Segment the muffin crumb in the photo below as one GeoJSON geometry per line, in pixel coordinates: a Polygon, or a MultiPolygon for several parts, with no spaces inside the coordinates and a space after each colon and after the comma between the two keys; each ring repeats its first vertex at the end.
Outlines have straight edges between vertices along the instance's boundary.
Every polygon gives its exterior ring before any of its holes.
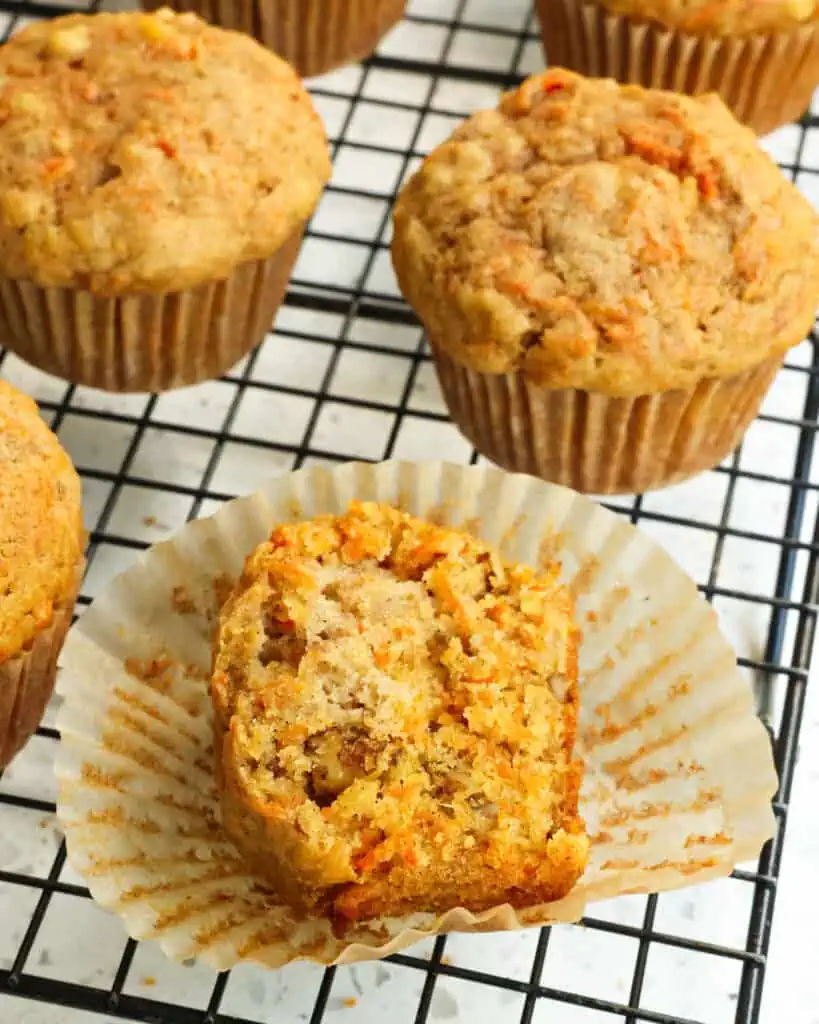
{"type": "Polygon", "coordinates": [[[493,549],[465,533],[431,524],[386,506],[355,502],[347,513],[279,527],[248,560],[241,581],[223,609],[216,643],[213,682],[217,760],[225,827],[249,861],[287,903],[325,908],[339,923],[419,910],[438,911],[460,905],[476,911],[505,902],[522,907],[564,895],[583,870],[588,845],[577,810],[580,767],[572,758],[577,711],[577,636],[571,599],[555,568],[546,574],[504,561],[493,549]]]}

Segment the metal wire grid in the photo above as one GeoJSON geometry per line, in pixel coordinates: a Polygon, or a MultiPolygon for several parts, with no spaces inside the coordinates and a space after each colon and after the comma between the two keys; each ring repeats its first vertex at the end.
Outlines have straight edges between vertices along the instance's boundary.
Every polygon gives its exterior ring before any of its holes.
{"type": "MultiPolygon", "coordinates": [[[[347,1021],[459,1019],[473,1021],[650,1021],[667,1024],[757,1021],[819,596],[817,499],[819,486],[813,460],[819,401],[819,354],[812,338],[793,354],[742,450],[694,484],[610,505],[670,546],[717,608],[760,692],[763,716],[771,729],[781,783],[775,807],[779,831],[756,864],[735,872],[732,880],[707,886],[706,898],[632,897],[596,909],[582,927],[549,929],[507,937],[442,937],[369,968],[329,970],[303,966],[265,975],[215,974],[202,967],[162,965],[150,948],[125,939],[66,864],[65,847],[53,827],[54,795],[50,772],[57,732],[46,723],[0,783],[0,1021],[19,1021],[19,999],[40,1001],[45,1020],[65,1021],[69,1009],[116,1018],[184,1024],[248,1024],[264,1020],[347,1021]],[[730,965],[733,980],[704,985],[707,1002],[693,1010],[687,977],[701,985],[718,964],[730,965]],[[74,938],[107,962],[105,970],[69,956],[74,938]],[[24,857],[14,845],[5,857],[9,835],[26,838],[24,857]],[[702,908],[730,896],[709,919],[702,908]],[[591,965],[571,979],[572,962],[591,965]],[[47,1006],[64,1008],[48,1018],[47,1006]]],[[[387,261],[390,204],[402,180],[457,120],[541,64],[529,4],[486,0],[415,0],[406,21],[367,63],[315,82],[314,95],[330,131],[336,165],[334,179],[314,220],[274,336],[223,380],[173,395],[113,398],[48,379],[0,352],[0,372],[36,396],[83,473],[90,538],[89,570],[80,600],[80,612],[103,583],[149,542],[279,470],[352,458],[437,457],[479,461],[446,419],[417,323],[397,295],[387,261]]],[[[781,164],[808,192],[819,193],[819,124],[812,114],[771,143],[781,164]]],[[[24,18],[52,16],[67,7],[10,0],[0,3],[0,25],[8,35],[24,18]]]]}

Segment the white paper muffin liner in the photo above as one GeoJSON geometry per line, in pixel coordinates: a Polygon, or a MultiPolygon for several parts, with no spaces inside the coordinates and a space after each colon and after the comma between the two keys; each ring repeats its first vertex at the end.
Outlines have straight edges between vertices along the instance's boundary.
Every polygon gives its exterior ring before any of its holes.
{"type": "Polygon", "coordinates": [[[214,517],[187,525],[175,538],[156,546],[110,585],[72,630],[62,656],[58,814],[67,838],[69,858],[97,901],[119,915],[133,938],[155,939],[172,959],[198,957],[220,971],[244,960],[277,966],[299,958],[344,963],[383,957],[436,932],[504,930],[580,918],[587,902],[628,892],[663,891],[726,875],[735,864],[753,859],[775,828],[771,805],[777,783],[768,736],[755,714],[751,691],[709,605],[670,557],[638,530],[579,494],[535,479],[481,467],[391,462],[310,469],[276,478],[253,496],[227,503],[214,517]],[[250,875],[221,829],[212,773],[212,718],[208,687],[212,635],[220,601],[249,553],[277,523],[344,511],[352,498],[384,501],[439,522],[465,526],[500,546],[508,557],[533,564],[559,559],[575,595],[582,630],[579,752],[587,765],[580,806],[593,842],[588,868],[577,887],[561,901],[517,912],[505,905],[474,915],[464,909],[361,924],[340,940],[326,921],[302,918],[278,904],[250,875]]]}

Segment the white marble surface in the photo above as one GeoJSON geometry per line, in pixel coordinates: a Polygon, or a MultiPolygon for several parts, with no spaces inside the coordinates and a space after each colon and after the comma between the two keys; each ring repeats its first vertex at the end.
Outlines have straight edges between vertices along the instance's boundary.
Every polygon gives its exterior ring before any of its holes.
{"type": "Polygon", "coordinates": [[[814,667],[801,734],[800,749],[787,829],[782,868],[778,891],[760,1024],[781,1024],[786,1021],[796,1024],[819,1024],[819,973],[817,969],[817,952],[819,948],[819,813],[817,809],[817,794],[819,790],[819,677],[814,667]]]}
{"type": "MultiPolygon", "coordinates": [[[[420,332],[378,320],[353,317],[314,430],[309,425],[318,383],[329,368],[342,322],[339,316],[286,308],[254,364],[200,511],[207,514],[224,496],[247,492],[265,476],[291,468],[294,448],[310,433],[310,461],[336,456],[468,459],[471,449],[450,423],[432,416],[445,412],[430,365],[417,360],[420,332]],[[390,407],[407,393],[407,414],[397,419],[390,407]]],[[[87,526],[104,532],[83,590],[89,599],[135,555],[117,540],[154,542],[185,521],[214,450],[214,439],[237,399],[241,365],[225,380],[165,396],[151,405],[148,396],[112,397],[78,388],[58,431],[84,476],[87,526]],[[125,415],[120,423],[105,423],[94,415],[107,410],[125,415]],[[127,459],[125,487],[114,481],[127,459]]],[[[424,75],[348,68],[317,83],[317,103],[336,141],[335,186],[378,193],[367,197],[330,190],[323,201],[295,273],[300,284],[353,286],[360,279],[371,292],[398,294],[384,249],[370,261],[366,245],[336,242],[327,236],[386,241],[388,196],[414,165],[400,154],[409,145],[422,154],[447,134],[460,115],[495,101],[491,88],[443,80],[433,89],[424,75]],[[421,105],[431,98],[430,113],[382,106],[384,102],[421,105]],[[352,112],[350,99],[359,89],[363,98],[352,112]]],[[[727,473],[713,472],[645,499],[642,526],[673,553],[698,582],[765,596],[774,586],[789,490],[741,475],[729,499],[728,526],[771,538],[728,537],[718,550],[713,531],[671,525],[662,517],[683,516],[709,526],[719,522],[730,489],[727,473]]],[[[819,946],[819,836],[815,795],[819,788],[819,691],[814,687],[807,706],[772,938],[762,1024],[819,1024],[816,952],[819,946]]],[[[62,894],[53,898],[25,966],[25,975],[109,989],[126,940],[118,921],[87,900],[62,894]]],[[[709,1024],[734,1021],[740,976],[739,961],[652,942],[640,1006],[709,1024]]],[[[554,928],[542,978],[544,986],[620,1004],[627,1003],[638,945],[636,939],[589,928],[554,928]]],[[[410,9],[433,20],[400,26],[381,47],[384,54],[435,59],[449,44],[448,59],[456,64],[507,70],[517,55],[517,70],[535,70],[542,61],[537,43],[465,28],[450,39],[444,20],[457,8],[456,0],[414,0],[410,9]]],[[[332,986],[325,1019],[340,1024],[413,1021],[426,974],[416,968],[387,963],[341,969],[332,986]]],[[[655,930],[743,950],[753,890],[745,881],[727,880],[660,898],[655,930]]],[[[245,966],[232,974],[221,1004],[222,1012],[254,1022],[309,1021],[322,971],[300,964],[275,973],[245,966]]],[[[200,964],[172,965],[152,945],[139,946],[123,994],[205,1010],[216,978],[200,964]]],[[[39,879],[49,874],[60,840],[53,815],[0,802],[0,869],[39,879]]],[[[435,985],[428,1019],[449,1024],[497,1024],[519,1020],[525,998],[518,992],[444,976],[435,985]]],[[[537,934],[450,937],[444,963],[524,982],[529,978],[537,934]]],[[[794,424],[760,421],[751,426],[739,467],[787,478],[793,467],[798,431],[794,424]]],[[[0,782],[0,796],[54,801],[53,739],[37,736],[0,782]]],[[[741,657],[761,658],[769,613],[766,605],[718,595],[714,604],[741,657]]],[[[0,969],[11,966],[39,895],[36,889],[0,880],[0,969]]],[[[766,402],[765,411],[788,421],[801,416],[809,349],[796,349],[766,402]]],[[[105,1018],[0,994],[1,1024],[72,1024],[105,1018]]],[[[469,0],[463,21],[519,31],[529,5],[523,0],[469,0]]],[[[7,357],[0,372],[52,408],[65,395],[65,386],[7,357]]],[[[622,1017],[542,999],[532,1019],[541,1024],[604,1024],[622,1017]]],[[[593,909],[597,919],[639,928],[646,900],[631,896],[593,909]]],[[[764,143],[781,162],[793,163],[802,140],[798,128],[789,126],[764,143]]],[[[819,171],[818,133],[804,140],[802,163],[819,171]]],[[[806,192],[819,201],[819,174],[805,169],[797,179],[806,192]]],[[[816,513],[816,494],[809,493],[802,540],[807,541],[816,513]]],[[[774,683],[774,709],[781,707],[783,681],[774,683]]],[[[790,612],[785,650],[792,646],[795,621],[790,612]]],[[[62,868],[61,882],[80,884],[69,867],[62,868]]],[[[805,575],[806,553],[797,564],[797,589],[805,575]]],[[[424,943],[411,954],[428,958],[432,944],[424,943]]],[[[819,483],[819,461],[811,478],[819,483]]]]}

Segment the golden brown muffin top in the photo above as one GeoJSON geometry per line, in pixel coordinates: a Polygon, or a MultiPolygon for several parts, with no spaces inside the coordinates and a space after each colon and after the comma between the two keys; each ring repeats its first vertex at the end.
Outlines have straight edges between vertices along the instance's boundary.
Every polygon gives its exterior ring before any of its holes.
{"type": "Polygon", "coordinates": [[[600,0],[604,7],[616,13],[637,19],[655,21],[666,27],[696,34],[731,35],[738,36],[791,30],[817,18],[817,0],[600,0]]]}
{"type": "Polygon", "coordinates": [[[520,372],[546,387],[587,389],[614,395],[633,395],[693,386],[703,378],[734,375],[801,341],[813,323],[819,292],[819,217],[717,97],[695,98],[597,80],[556,69],[534,77],[503,97],[498,109],[475,114],[429,156],[398,198],[392,255],[401,288],[428,331],[431,341],[463,364],[486,373],[520,372]]]}
{"type": "Polygon", "coordinates": [[[127,13],[70,16],[27,26],[0,49],[0,273],[49,285],[76,286],[104,294],[144,290],[179,290],[228,275],[239,262],[270,257],[311,214],[331,171],[325,135],[308,94],[289,65],[246,36],[213,28],[193,15],[162,10],[154,14],[127,13]]]}
{"type": "Polygon", "coordinates": [[[248,558],[242,581],[223,609],[217,641],[212,691],[218,720],[229,722],[228,756],[238,760],[243,785],[264,813],[297,821],[305,851],[313,851],[326,885],[362,880],[397,860],[415,870],[428,860],[480,848],[495,871],[530,857],[532,872],[557,831],[583,832],[576,815],[579,775],[571,759],[576,707],[576,634],[571,596],[558,580],[559,567],[542,572],[503,561],[496,551],[464,532],[436,526],[383,505],[355,502],[346,514],[280,527],[248,558]]]}
{"type": "Polygon", "coordinates": [[[38,631],[50,623],[54,607],[69,591],[82,553],[81,492],[79,479],[68,456],[41,418],[35,403],[5,382],[0,381],[0,663],[20,653],[38,631]]]}

